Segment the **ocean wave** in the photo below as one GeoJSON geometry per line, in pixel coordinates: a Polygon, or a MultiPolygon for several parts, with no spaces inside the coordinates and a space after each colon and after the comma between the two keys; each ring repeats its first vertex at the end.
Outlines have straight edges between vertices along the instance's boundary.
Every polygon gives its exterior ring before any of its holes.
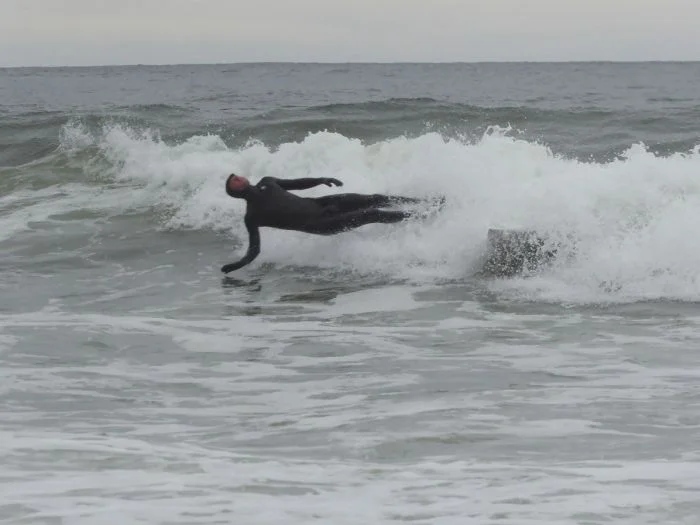
{"type": "MultiPolygon", "coordinates": [[[[333,132],[311,133],[304,140],[271,147],[257,140],[234,148],[218,135],[196,135],[175,144],[164,141],[156,131],[135,129],[116,124],[101,128],[99,133],[73,122],[62,131],[59,157],[51,161],[80,166],[80,178],[75,173],[67,180],[84,185],[92,209],[107,209],[110,214],[149,210],[156,228],[221,231],[246,243],[242,203],[228,198],[222,190],[224,178],[233,171],[255,180],[265,176],[287,178],[332,176],[345,181],[344,191],[366,193],[378,192],[419,197],[447,196],[445,211],[425,221],[393,226],[372,226],[330,239],[287,232],[265,231],[261,263],[336,268],[357,272],[378,272],[407,279],[466,278],[476,271],[484,254],[487,229],[494,227],[532,229],[562,240],[575,238],[576,242],[562,245],[560,259],[537,275],[491,284],[501,292],[528,299],[577,302],[665,299],[700,300],[700,244],[695,243],[695,225],[700,219],[700,150],[697,145],[689,152],[658,156],[642,144],[634,145],[618,158],[607,162],[583,161],[554,153],[548,146],[523,139],[515,129],[492,127],[474,142],[428,132],[416,137],[400,137],[368,143],[333,132]]],[[[61,196],[53,193],[52,212],[60,208],[61,196]]],[[[0,200],[0,219],[9,221],[14,212],[5,214],[0,200]]],[[[323,187],[305,192],[310,196],[325,194],[323,187]]],[[[65,207],[75,206],[75,195],[65,201],[65,207]]]]}
{"type": "Polygon", "coordinates": [[[310,133],[330,131],[372,142],[403,136],[417,137],[429,131],[435,131],[449,137],[478,141],[488,128],[494,126],[515,128],[528,141],[546,143],[554,152],[584,159],[591,158],[598,161],[609,160],[623,153],[633,144],[643,142],[657,154],[666,154],[678,151],[688,151],[700,138],[691,125],[678,129],[677,122],[698,122],[700,114],[686,108],[677,110],[677,114],[661,113],[652,109],[645,111],[612,110],[593,106],[578,106],[561,109],[511,105],[489,107],[435,100],[431,98],[395,99],[353,103],[338,103],[301,108],[279,108],[250,117],[239,119],[227,129],[231,135],[237,137],[239,146],[251,137],[272,145],[302,140],[310,133]]]}
{"type": "Polygon", "coordinates": [[[115,106],[109,108],[110,112],[115,113],[128,113],[128,114],[141,116],[152,115],[157,117],[170,116],[176,116],[187,115],[193,112],[193,108],[184,107],[179,105],[162,103],[155,103],[153,104],[144,104],[115,106]]]}
{"type": "Polygon", "coordinates": [[[66,124],[76,123],[98,135],[104,127],[119,125],[133,129],[157,129],[160,134],[173,142],[185,140],[190,136],[212,133],[223,137],[232,146],[241,147],[250,140],[259,140],[271,146],[303,141],[308,134],[329,131],[370,143],[400,137],[417,137],[432,130],[448,137],[478,141],[490,126],[513,127],[528,141],[546,143],[553,152],[604,161],[622,153],[635,143],[643,142],[659,155],[688,150],[699,138],[693,124],[700,119],[700,107],[681,107],[673,114],[661,113],[655,110],[641,111],[612,110],[591,106],[581,106],[559,109],[525,105],[480,106],[435,99],[430,97],[413,98],[392,98],[351,103],[322,104],[305,107],[281,107],[252,115],[238,115],[232,118],[219,117],[200,122],[191,117],[193,108],[165,103],[109,107],[100,112],[69,113],[54,111],[30,111],[14,115],[0,117],[0,166],[16,166],[35,161],[55,149],[66,124]],[[679,127],[678,122],[690,123],[679,127]]]}
{"type": "MultiPolygon", "coordinates": [[[[493,106],[482,106],[438,100],[428,97],[417,98],[395,98],[349,103],[322,104],[303,108],[287,109],[275,109],[261,114],[254,119],[269,121],[303,119],[305,114],[320,114],[332,116],[355,117],[370,116],[380,120],[386,115],[394,119],[397,112],[409,120],[429,112],[437,117],[442,115],[453,121],[454,117],[482,119],[507,118],[521,120],[544,119],[563,124],[574,121],[607,118],[625,113],[624,112],[598,108],[594,106],[582,106],[565,109],[549,109],[532,106],[515,105],[493,106]]],[[[490,125],[498,123],[491,120],[484,120],[482,124],[490,125]]]]}

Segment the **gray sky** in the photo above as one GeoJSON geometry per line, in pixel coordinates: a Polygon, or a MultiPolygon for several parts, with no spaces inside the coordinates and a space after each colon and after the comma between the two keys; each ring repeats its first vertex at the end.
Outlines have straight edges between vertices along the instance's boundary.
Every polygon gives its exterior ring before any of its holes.
{"type": "Polygon", "coordinates": [[[409,61],[700,60],[700,0],[229,0],[0,0],[0,66],[54,65],[211,63],[263,61],[409,61]]]}

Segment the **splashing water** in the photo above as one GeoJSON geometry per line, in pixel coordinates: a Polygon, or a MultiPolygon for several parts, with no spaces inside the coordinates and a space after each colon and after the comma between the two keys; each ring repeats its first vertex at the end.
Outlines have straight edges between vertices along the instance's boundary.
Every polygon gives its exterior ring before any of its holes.
{"type": "MultiPolygon", "coordinates": [[[[90,147],[98,152],[83,168],[87,175],[98,180],[104,189],[96,197],[94,186],[85,189],[91,207],[107,210],[156,210],[162,227],[173,229],[210,229],[227,231],[246,242],[242,223],[243,203],[229,199],[222,190],[223,181],[231,171],[250,177],[254,181],[266,175],[283,178],[336,177],[344,182],[343,192],[384,193],[429,198],[444,194],[448,203],[441,213],[423,222],[413,221],[399,225],[373,225],[331,238],[264,230],[261,262],[285,265],[343,268],[361,272],[381,272],[408,279],[465,278],[477,269],[485,249],[486,232],[490,227],[534,229],[560,241],[562,258],[535,276],[491,283],[499,291],[531,299],[573,302],[664,299],[700,300],[700,246],[695,231],[700,215],[700,150],[696,147],[691,153],[657,157],[641,144],[631,147],[622,157],[607,163],[585,162],[553,154],[546,146],[519,139],[512,129],[492,128],[477,141],[446,138],[435,132],[412,138],[401,137],[370,144],[329,132],[310,134],[301,142],[284,144],[274,149],[255,141],[239,149],[232,149],[217,135],[195,136],[176,144],[167,144],[155,133],[112,124],[93,134],[78,123],[71,123],[61,132],[62,148],[72,154],[90,147]]],[[[303,193],[311,197],[326,194],[329,190],[323,186],[303,193]]],[[[76,206],[75,190],[64,202],[66,207],[76,206]]]]}

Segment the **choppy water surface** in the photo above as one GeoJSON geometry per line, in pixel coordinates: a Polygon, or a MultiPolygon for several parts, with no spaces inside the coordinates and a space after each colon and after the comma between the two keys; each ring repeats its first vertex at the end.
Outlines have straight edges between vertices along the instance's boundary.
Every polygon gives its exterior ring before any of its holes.
{"type": "MultiPolygon", "coordinates": [[[[699,64],[304,65],[252,65],[0,70],[0,520],[12,523],[363,524],[367,523],[502,524],[695,523],[700,512],[699,428],[700,269],[700,149],[699,64]],[[262,230],[262,256],[225,280],[217,269],[246,250],[243,207],[223,193],[223,180],[232,170],[252,177],[338,177],[347,191],[447,197],[443,213],[403,224],[370,226],[331,238],[262,230]],[[489,227],[533,228],[561,241],[557,262],[534,275],[492,281],[477,276],[489,227]]],[[[338,191],[323,187],[306,192],[312,197],[338,191]]]]}

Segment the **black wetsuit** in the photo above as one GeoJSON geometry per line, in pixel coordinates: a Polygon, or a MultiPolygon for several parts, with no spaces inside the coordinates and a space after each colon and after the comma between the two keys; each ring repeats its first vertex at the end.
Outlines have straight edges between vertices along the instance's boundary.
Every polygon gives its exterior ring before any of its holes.
{"type": "Polygon", "coordinates": [[[228,273],[249,264],[257,257],[260,251],[260,240],[259,227],[265,227],[292,230],[321,235],[330,235],[353,229],[371,223],[395,223],[408,218],[410,214],[404,211],[380,209],[395,204],[421,202],[418,199],[380,195],[367,195],[347,193],[316,198],[304,198],[287,191],[308,189],[323,184],[343,185],[339,180],[323,178],[281,179],[265,177],[239,194],[233,196],[244,198],[247,202],[247,209],[244,221],[249,234],[249,247],[244,257],[238,261],[221,267],[222,272],[228,273]]]}

